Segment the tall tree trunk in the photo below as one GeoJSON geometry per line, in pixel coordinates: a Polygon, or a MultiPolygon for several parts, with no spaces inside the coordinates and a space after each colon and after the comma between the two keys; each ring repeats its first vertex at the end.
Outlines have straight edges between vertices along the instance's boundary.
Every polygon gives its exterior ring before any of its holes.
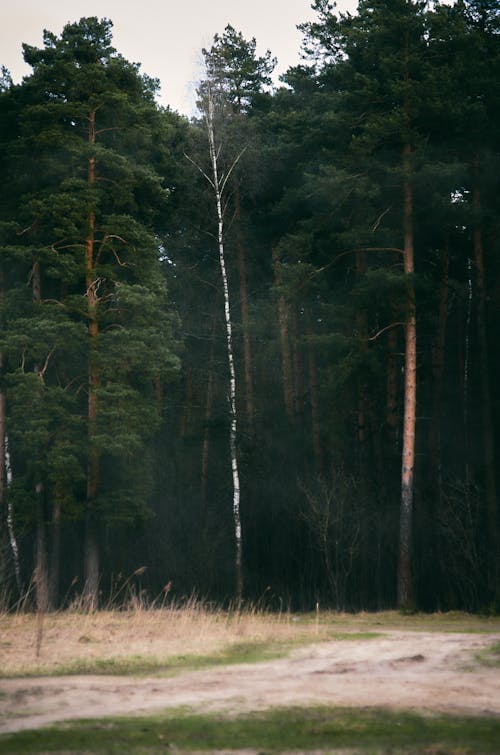
{"type": "MultiPolygon", "coordinates": [[[[88,453],[84,548],[84,603],[89,610],[94,610],[98,604],[99,558],[95,504],[99,481],[99,454],[95,447],[95,440],[98,409],[97,391],[99,384],[99,372],[96,359],[97,343],[99,328],[97,317],[98,296],[94,254],[95,236],[95,214],[93,210],[89,213],[87,238],[85,244],[85,264],[89,349],[88,366],[88,400],[87,415],[89,448],[88,453]]],[[[90,192],[94,188],[96,177],[96,159],[92,156],[88,162],[88,185],[90,192]]],[[[94,145],[96,140],[95,111],[91,111],[89,117],[89,144],[94,145]]]]}
{"type": "Polygon", "coordinates": [[[404,189],[404,274],[408,276],[406,306],[405,333],[404,413],[401,491],[398,585],[398,603],[401,608],[410,604],[413,598],[413,588],[411,556],[413,511],[416,414],[416,368],[417,364],[416,347],[416,307],[414,285],[412,278],[414,273],[413,199],[411,180],[411,144],[405,144],[403,153],[404,189]]]}
{"type": "Polygon", "coordinates": [[[223,289],[227,352],[229,375],[230,436],[230,453],[233,487],[233,518],[235,541],[235,562],[236,594],[239,606],[241,604],[243,593],[242,535],[240,509],[240,487],[237,452],[237,405],[236,400],[237,394],[233,347],[232,324],[227,273],[225,261],[224,240],[224,228],[222,204],[222,197],[225,184],[234,164],[226,175],[225,179],[221,182],[219,177],[218,158],[219,151],[216,147],[214,125],[214,103],[210,89],[207,102],[206,120],[212,175],[211,183],[214,191],[218,224],[218,240],[219,260],[223,289]]]}
{"type": "MultiPolygon", "coordinates": [[[[292,373],[290,347],[288,324],[288,314],[285,299],[282,293],[278,293],[278,321],[280,336],[284,401],[287,416],[292,420],[294,406],[292,373]]],[[[275,247],[272,254],[275,282],[275,286],[279,290],[281,284],[279,250],[275,247]]]]}
{"type": "Polygon", "coordinates": [[[477,155],[473,165],[474,182],[473,187],[474,229],[473,236],[477,299],[477,321],[480,365],[482,425],[483,447],[489,544],[488,582],[492,600],[500,597],[500,587],[498,583],[500,560],[498,553],[499,544],[497,502],[493,416],[489,378],[489,365],[487,335],[486,330],[487,324],[483,237],[481,217],[481,192],[479,182],[480,163],[477,155]]]}

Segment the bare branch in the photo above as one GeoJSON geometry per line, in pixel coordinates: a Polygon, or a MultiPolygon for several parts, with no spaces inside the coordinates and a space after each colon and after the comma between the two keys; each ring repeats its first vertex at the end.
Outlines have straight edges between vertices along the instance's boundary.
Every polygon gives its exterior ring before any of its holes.
{"type": "Polygon", "coordinates": [[[392,206],[389,206],[386,210],[382,212],[376,221],[373,227],[372,228],[372,232],[375,232],[378,228],[382,219],[392,208],[392,206]]]}
{"type": "Polygon", "coordinates": [[[51,356],[52,356],[56,348],[56,346],[54,346],[50,351],[47,356],[45,360],[44,365],[42,369],[37,371],[37,374],[39,378],[43,381],[44,376],[48,368],[51,356]]]}
{"type": "Polygon", "coordinates": [[[35,225],[36,225],[37,221],[36,219],[31,225],[21,231],[17,232],[17,236],[21,236],[32,229],[35,225]]]}
{"type": "Polygon", "coordinates": [[[196,167],[209,183],[215,191],[215,187],[213,182],[210,178],[200,166],[185,153],[184,152],[184,157],[196,167]]]}
{"type": "Polygon", "coordinates": [[[380,330],[374,335],[368,338],[369,341],[373,341],[377,339],[377,338],[385,332],[395,327],[399,326],[403,326],[406,324],[402,321],[398,321],[390,324],[386,326],[380,330]]]}
{"type": "Polygon", "coordinates": [[[95,136],[97,136],[103,133],[111,131],[118,131],[123,130],[122,127],[106,127],[108,128],[103,128],[95,131],[95,136]]]}
{"type": "Polygon", "coordinates": [[[227,174],[225,178],[223,179],[221,187],[221,192],[223,192],[228,180],[236,165],[248,147],[246,145],[240,152],[234,161],[229,169],[227,174]]]}

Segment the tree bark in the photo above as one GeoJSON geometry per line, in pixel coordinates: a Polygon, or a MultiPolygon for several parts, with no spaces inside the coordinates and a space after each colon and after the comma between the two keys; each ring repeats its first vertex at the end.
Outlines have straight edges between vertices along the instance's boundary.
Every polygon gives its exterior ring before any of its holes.
{"type": "Polygon", "coordinates": [[[402,457],[401,498],[399,549],[398,589],[398,605],[402,607],[410,605],[413,598],[413,582],[411,557],[413,509],[416,415],[416,307],[414,285],[412,278],[414,273],[413,199],[411,180],[411,145],[405,144],[403,153],[404,189],[404,274],[408,276],[405,327],[405,363],[404,396],[403,448],[402,457]]]}

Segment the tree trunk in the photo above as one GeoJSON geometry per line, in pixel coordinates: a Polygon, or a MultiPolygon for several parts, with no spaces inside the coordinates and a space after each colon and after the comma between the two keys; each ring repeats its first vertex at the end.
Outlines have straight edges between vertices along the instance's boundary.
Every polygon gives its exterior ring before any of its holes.
{"type": "MultiPolygon", "coordinates": [[[[97,391],[99,384],[99,374],[96,358],[97,343],[99,328],[97,317],[98,295],[97,289],[98,285],[95,274],[94,246],[95,242],[95,212],[90,211],[88,221],[88,232],[85,244],[85,264],[89,348],[88,367],[88,403],[87,414],[89,446],[87,468],[87,480],[84,546],[84,604],[90,611],[98,607],[99,559],[95,505],[99,476],[99,456],[95,446],[95,440],[98,409],[97,391]]],[[[88,163],[88,185],[90,192],[94,188],[96,176],[96,159],[91,157],[88,163]]],[[[95,111],[91,111],[89,118],[89,144],[94,145],[96,140],[95,123],[95,111]]]]}
{"type": "MultiPolygon", "coordinates": [[[[289,419],[293,419],[293,409],[294,407],[292,374],[288,325],[288,316],[287,307],[283,293],[278,293],[278,322],[280,335],[284,400],[286,412],[289,419]]],[[[272,253],[275,281],[275,285],[278,291],[281,283],[279,253],[277,248],[274,248],[272,253]]]]}
{"type": "Polygon", "coordinates": [[[488,581],[492,600],[500,596],[500,588],[498,584],[499,560],[498,550],[499,544],[498,531],[494,436],[493,425],[493,414],[489,378],[489,368],[488,347],[486,329],[486,299],[483,240],[481,217],[481,193],[479,183],[479,159],[476,155],[473,166],[474,179],[473,192],[474,225],[473,236],[477,299],[477,321],[479,348],[482,424],[484,462],[489,548],[488,581]]]}
{"type": "Polygon", "coordinates": [[[414,285],[412,278],[414,273],[413,203],[413,193],[411,183],[411,145],[405,144],[403,156],[404,184],[404,274],[408,276],[405,327],[405,363],[404,396],[403,448],[402,457],[401,498],[398,584],[398,605],[402,607],[410,605],[413,598],[413,587],[411,558],[414,482],[415,440],[416,420],[416,307],[414,285]]]}
{"type": "Polygon", "coordinates": [[[215,143],[214,120],[214,104],[210,90],[207,103],[206,122],[212,172],[212,179],[211,183],[214,191],[218,224],[218,240],[219,262],[223,287],[227,353],[229,373],[230,439],[230,455],[233,485],[233,519],[235,539],[235,563],[236,593],[238,605],[241,605],[243,593],[242,546],[242,536],[240,510],[240,487],[237,452],[237,422],[236,379],[234,361],[232,327],[228,281],[225,261],[224,240],[224,228],[222,204],[222,195],[227,177],[220,183],[218,164],[218,150],[215,143]]]}

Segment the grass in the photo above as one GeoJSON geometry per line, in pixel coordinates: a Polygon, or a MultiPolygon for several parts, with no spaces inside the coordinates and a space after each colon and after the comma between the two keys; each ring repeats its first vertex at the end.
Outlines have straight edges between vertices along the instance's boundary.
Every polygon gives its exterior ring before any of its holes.
{"type": "Polygon", "coordinates": [[[328,614],[310,617],[250,610],[240,612],[206,608],[201,604],[193,603],[183,608],[175,607],[151,610],[107,611],[88,613],[67,611],[45,615],[41,648],[37,655],[37,619],[35,614],[0,614],[0,677],[64,675],[73,674],[172,674],[182,670],[218,665],[261,661],[284,656],[292,649],[300,645],[329,640],[367,640],[381,635],[379,631],[372,631],[368,626],[359,628],[357,618],[328,614]]]}
{"type": "Polygon", "coordinates": [[[182,711],[164,716],[92,720],[39,730],[0,736],[0,751],[7,753],[72,752],[89,753],[159,753],[167,750],[181,752],[252,749],[260,753],[348,748],[351,752],[370,753],[426,753],[431,754],[499,753],[500,719],[480,717],[425,716],[404,712],[394,712],[377,709],[349,709],[321,707],[281,709],[235,717],[195,715],[182,711]]]}
{"type": "Polygon", "coordinates": [[[476,655],[477,659],[483,664],[487,666],[494,667],[500,667],[500,641],[481,651],[476,655]]]}

